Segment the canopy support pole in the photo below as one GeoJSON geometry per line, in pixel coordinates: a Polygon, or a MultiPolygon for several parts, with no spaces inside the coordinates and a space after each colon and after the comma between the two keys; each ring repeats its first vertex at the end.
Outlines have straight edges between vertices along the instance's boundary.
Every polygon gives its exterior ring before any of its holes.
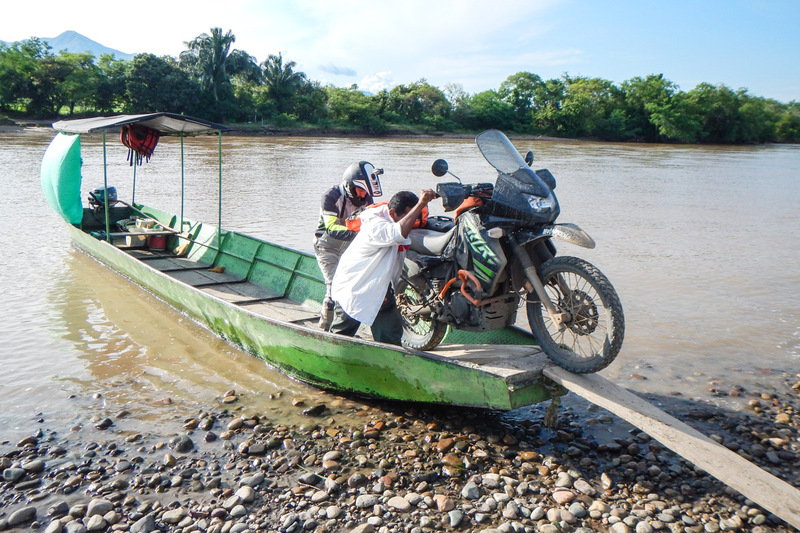
{"type": "Polygon", "coordinates": [[[180,222],[179,231],[183,233],[184,217],[184,209],[185,187],[184,178],[185,174],[184,167],[184,135],[182,132],[180,135],[181,153],[181,199],[180,222]]]}
{"type": "Polygon", "coordinates": [[[107,241],[111,244],[112,240],[110,233],[110,220],[108,198],[107,171],[106,139],[106,133],[104,129],[102,137],[103,139],[103,163],[104,185],[104,209],[105,215],[106,237],[107,241]]]}
{"type": "Polygon", "coordinates": [[[219,200],[218,211],[218,251],[221,250],[222,242],[221,238],[222,216],[222,132],[218,130],[218,161],[219,175],[218,196],[219,200]]]}
{"type": "Polygon", "coordinates": [[[135,204],[136,179],[136,169],[138,165],[133,164],[133,184],[132,188],[131,205],[135,204]]]}

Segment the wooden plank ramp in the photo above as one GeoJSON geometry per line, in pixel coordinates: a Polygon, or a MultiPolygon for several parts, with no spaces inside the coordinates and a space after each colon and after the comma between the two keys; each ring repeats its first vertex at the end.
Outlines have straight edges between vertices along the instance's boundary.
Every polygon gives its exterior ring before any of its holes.
{"type": "Polygon", "coordinates": [[[664,445],[796,528],[800,529],[800,490],[764,470],[641,398],[596,374],[575,374],[556,366],[543,369],[545,376],[573,392],[597,405],[606,409],[639,428],[664,445]]]}

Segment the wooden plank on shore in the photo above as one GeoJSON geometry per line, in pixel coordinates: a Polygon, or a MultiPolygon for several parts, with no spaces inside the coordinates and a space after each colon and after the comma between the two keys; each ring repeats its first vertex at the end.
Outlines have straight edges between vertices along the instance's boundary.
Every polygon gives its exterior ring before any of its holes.
{"type": "Polygon", "coordinates": [[[544,368],[544,375],[573,392],[597,405],[606,409],[639,428],[656,440],[796,528],[800,529],[800,490],[764,470],[641,398],[596,374],[575,374],[556,366],[544,368]]]}

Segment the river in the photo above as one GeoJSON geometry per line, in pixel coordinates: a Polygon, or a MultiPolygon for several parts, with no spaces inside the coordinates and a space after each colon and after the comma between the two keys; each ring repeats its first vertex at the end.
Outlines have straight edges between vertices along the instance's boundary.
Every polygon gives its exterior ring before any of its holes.
{"type": "MultiPolygon", "coordinates": [[[[514,142],[521,152],[535,151],[534,168],[549,168],[556,177],[562,222],[576,222],[599,243],[592,251],[558,243],[560,254],[580,256],[598,266],[616,286],[626,313],[626,336],[621,355],[602,375],[637,392],[697,398],[738,408],[742,400],[726,394],[736,386],[756,391],[783,386],[783,373],[796,373],[800,354],[800,159],[799,146],[706,147],[522,140],[514,142]]],[[[280,417],[288,398],[326,395],[281,376],[254,358],[240,352],[71,247],[63,223],[45,203],[39,183],[39,163],[53,132],[47,128],[0,133],[1,256],[0,263],[0,413],[1,441],[28,434],[39,417],[69,424],[83,417],[78,406],[101,404],[130,410],[146,420],[170,416],[170,405],[180,402],[190,406],[216,401],[232,387],[257,408],[280,417]]],[[[387,170],[382,180],[387,197],[399,190],[432,187],[437,179],[430,172],[431,161],[442,156],[465,182],[490,181],[495,177],[471,140],[442,138],[406,139],[255,137],[223,137],[223,226],[308,252],[322,194],[351,162],[363,159],[387,170]]],[[[186,140],[186,218],[217,221],[217,139],[204,137],[186,140]]],[[[170,211],[180,213],[180,143],[167,137],[157,146],[153,160],[138,169],[135,200],[170,211]]],[[[112,136],[108,145],[109,185],[116,186],[122,199],[131,200],[132,176],[125,150],[112,136]]],[[[103,185],[102,144],[98,137],[84,139],[84,192],[103,185]]]]}

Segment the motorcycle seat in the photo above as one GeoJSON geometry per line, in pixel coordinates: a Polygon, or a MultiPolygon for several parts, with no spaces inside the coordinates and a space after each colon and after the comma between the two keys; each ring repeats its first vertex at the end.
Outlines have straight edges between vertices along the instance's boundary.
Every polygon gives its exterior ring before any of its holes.
{"type": "Polygon", "coordinates": [[[444,233],[426,229],[412,229],[408,237],[411,239],[410,249],[422,255],[435,256],[441,256],[447,245],[453,237],[456,228],[455,227],[444,233]]]}

